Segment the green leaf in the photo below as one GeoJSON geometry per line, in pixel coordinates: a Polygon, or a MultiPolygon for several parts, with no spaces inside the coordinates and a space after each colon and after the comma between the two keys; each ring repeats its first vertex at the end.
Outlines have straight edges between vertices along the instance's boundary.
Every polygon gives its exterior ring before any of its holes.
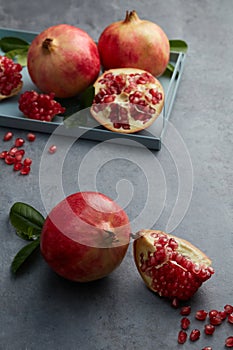
{"type": "Polygon", "coordinates": [[[5,57],[6,56],[9,58],[13,59],[17,62],[23,66],[26,66],[27,64],[27,54],[28,50],[26,49],[15,49],[17,50],[12,50],[5,53],[5,57]]]}
{"type": "Polygon", "coordinates": [[[45,220],[43,216],[35,209],[29,205],[21,202],[17,202],[11,207],[9,217],[10,215],[10,220],[11,224],[15,227],[17,235],[26,240],[36,240],[40,236],[43,225],[45,220]]]}
{"type": "Polygon", "coordinates": [[[83,109],[87,108],[91,106],[93,102],[95,94],[95,89],[93,85],[91,85],[81,94],[80,99],[80,105],[81,109],[83,109]]]}
{"type": "Polygon", "coordinates": [[[188,49],[188,46],[186,42],[182,40],[169,40],[170,46],[170,52],[181,52],[186,53],[188,49]]]}
{"type": "Polygon", "coordinates": [[[6,52],[14,50],[23,49],[27,49],[27,51],[29,47],[29,43],[26,41],[22,39],[14,37],[4,37],[0,39],[0,47],[4,53],[5,52],[6,52]]]}
{"type": "Polygon", "coordinates": [[[174,70],[174,65],[170,63],[169,62],[166,68],[166,70],[170,71],[168,72],[173,72],[174,70]]]}
{"type": "Polygon", "coordinates": [[[11,266],[11,270],[15,275],[18,270],[23,264],[40,245],[40,240],[39,238],[36,240],[31,242],[25,246],[17,253],[12,262],[11,266]]]}

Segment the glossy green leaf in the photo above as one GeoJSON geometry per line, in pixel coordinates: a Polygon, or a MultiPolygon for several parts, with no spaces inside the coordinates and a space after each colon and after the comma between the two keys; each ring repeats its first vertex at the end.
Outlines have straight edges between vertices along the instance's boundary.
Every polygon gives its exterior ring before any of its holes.
{"type": "Polygon", "coordinates": [[[84,109],[90,107],[91,107],[92,104],[94,99],[95,94],[95,90],[94,86],[90,86],[81,94],[80,99],[80,105],[82,109],[84,109]]]}
{"type": "Polygon", "coordinates": [[[188,49],[188,46],[186,42],[182,40],[169,40],[170,46],[170,52],[181,52],[186,53],[188,49]]]}
{"type": "Polygon", "coordinates": [[[10,215],[10,220],[11,224],[15,227],[16,231],[17,234],[22,238],[26,240],[36,240],[40,236],[43,225],[45,220],[43,216],[35,209],[31,206],[25,203],[19,202],[17,202],[11,207],[9,217],[10,215]]]}
{"type": "Polygon", "coordinates": [[[5,53],[5,56],[14,60],[18,63],[22,65],[22,66],[26,66],[27,64],[27,50],[25,49],[15,49],[17,50],[12,50],[5,53]]]}
{"type": "Polygon", "coordinates": [[[15,37],[4,37],[0,39],[0,47],[3,52],[7,52],[9,51],[21,49],[26,49],[27,51],[29,47],[29,43],[26,41],[22,39],[15,37]]]}
{"type": "Polygon", "coordinates": [[[40,240],[39,238],[36,240],[31,242],[25,246],[17,253],[12,262],[11,267],[11,271],[15,274],[19,269],[31,255],[39,246],[40,244],[40,240]]]}

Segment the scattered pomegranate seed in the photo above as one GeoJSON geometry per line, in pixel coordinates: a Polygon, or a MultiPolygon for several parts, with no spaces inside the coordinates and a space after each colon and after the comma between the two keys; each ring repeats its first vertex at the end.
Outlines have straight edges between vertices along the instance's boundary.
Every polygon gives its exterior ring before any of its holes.
{"type": "Polygon", "coordinates": [[[232,324],[233,324],[233,313],[232,313],[228,315],[228,322],[232,324]]]}
{"type": "Polygon", "coordinates": [[[21,162],[16,162],[18,163],[15,163],[13,169],[15,170],[13,171],[18,171],[22,169],[23,165],[21,162]]]}
{"type": "Polygon", "coordinates": [[[51,145],[49,148],[49,153],[54,154],[57,150],[57,149],[56,145],[51,145]]]}
{"type": "Polygon", "coordinates": [[[35,141],[36,137],[36,135],[32,133],[28,133],[27,135],[27,139],[30,143],[31,142],[35,141]]]}
{"type": "Polygon", "coordinates": [[[215,326],[211,324],[206,324],[204,328],[205,334],[208,335],[212,335],[213,334],[215,330],[215,326]]]}
{"type": "Polygon", "coordinates": [[[184,344],[186,342],[187,338],[187,333],[185,331],[181,330],[182,331],[179,331],[178,335],[178,339],[177,339],[179,344],[184,344]]]}
{"type": "Polygon", "coordinates": [[[204,321],[206,318],[208,314],[208,312],[204,310],[198,310],[195,315],[195,318],[198,320],[204,321]]]}
{"type": "Polygon", "coordinates": [[[2,159],[6,159],[5,158],[8,153],[8,151],[2,151],[0,154],[0,158],[2,159]]]}
{"type": "Polygon", "coordinates": [[[200,330],[198,329],[193,329],[190,334],[190,337],[189,337],[192,342],[193,340],[193,342],[198,340],[200,337],[200,330]]]}
{"type": "Polygon", "coordinates": [[[16,156],[15,155],[18,150],[18,148],[17,147],[13,147],[9,150],[8,154],[12,156],[16,156]]]}
{"type": "Polygon", "coordinates": [[[223,321],[224,320],[225,320],[227,316],[227,315],[226,311],[219,311],[219,315],[223,321]]]}
{"type": "Polygon", "coordinates": [[[226,304],[224,307],[225,312],[228,314],[229,314],[233,313],[233,306],[229,304],[226,304]]]}
{"type": "Polygon", "coordinates": [[[25,158],[23,164],[26,166],[30,166],[32,163],[32,159],[30,158],[25,158]]]}
{"type": "Polygon", "coordinates": [[[20,174],[23,175],[28,175],[31,169],[30,170],[30,166],[23,166],[20,171],[20,174]]]}
{"type": "Polygon", "coordinates": [[[187,330],[190,324],[190,320],[186,317],[183,317],[181,320],[181,327],[183,330],[187,330]]]}
{"type": "Polygon", "coordinates": [[[201,349],[204,350],[212,350],[212,347],[207,346],[207,347],[201,349]]]}
{"type": "Polygon", "coordinates": [[[180,314],[184,316],[186,316],[190,314],[191,312],[191,306],[183,306],[180,311],[180,314]]]}
{"type": "Polygon", "coordinates": [[[222,323],[222,319],[220,315],[215,315],[217,316],[210,317],[210,322],[211,324],[216,326],[221,324],[222,323]]]}
{"type": "Polygon", "coordinates": [[[209,317],[211,318],[217,316],[219,313],[219,311],[214,309],[212,310],[210,310],[209,313],[209,317]]]}
{"type": "Polygon", "coordinates": [[[5,158],[5,163],[9,165],[10,165],[14,164],[15,160],[14,156],[13,156],[9,154],[7,154],[5,158]]]}
{"type": "Polygon", "coordinates": [[[21,147],[24,143],[25,142],[23,138],[16,138],[15,142],[15,146],[17,147],[21,147]]]}
{"type": "Polygon", "coordinates": [[[233,336],[229,336],[231,337],[226,338],[225,342],[225,346],[229,348],[232,348],[233,346],[233,336]]]}
{"type": "Polygon", "coordinates": [[[12,132],[8,132],[4,135],[3,139],[4,141],[8,141],[12,139],[13,135],[13,133],[12,132]]]}

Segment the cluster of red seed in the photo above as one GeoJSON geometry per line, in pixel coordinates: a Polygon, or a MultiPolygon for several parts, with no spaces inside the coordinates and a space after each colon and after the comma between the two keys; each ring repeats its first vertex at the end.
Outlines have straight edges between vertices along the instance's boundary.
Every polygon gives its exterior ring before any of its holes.
{"type": "MultiPolygon", "coordinates": [[[[203,309],[196,311],[195,315],[195,319],[202,321],[206,321],[208,318],[208,322],[204,326],[204,333],[207,335],[212,335],[215,331],[215,327],[221,325],[225,319],[231,324],[233,324],[233,306],[229,304],[226,304],[223,310],[216,310],[214,309],[209,311],[209,312],[203,309]]],[[[178,338],[177,339],[179,344],[183,344],[187,341],[188,337],[187,329],[189,329],[191,322],[188,317],[191,313],[191,306],[183,306],[180,311],[180,314],[184,317],[182,317],[180,325],[181,329],[178,334],[178,338]]],[[[193,342],[198,340],[201,335],[201,331],[196,328],[191,330],[189,336],[189,340],[193,342]]],[[[229,348],[233,348],[233,336],[230,336],[225,339],[225,346],[229,348]]],[[[212,350],[212,347],[208,346],[201,350],[212,350]]]]}
{"type": "MultiPolygon", "coordinates": [[[[31,169],[32,159],[28,157],[24,158],[25,154],[25,150],[22,147],[26,141],[22,138],[17,137],[19,138],[16,138],[13,145],[11,146],[9,150],[3,150],[0,154],[0,159],[3,159],[6,164],[8,165],[12,165],[14,171],[19,171],[21,175],[27,175],[29,174],[31,169]]],[[[8,132],[3,136],[3,141],[8,141],[12,140],[13,136],[13,132],[8,132]]],[[[32,133],[28,133],[27,135],[27,139],[29,142],[33,142],[35,140],[36,136],[32,133]]]]}
{"type": "Polygon", "coordinates": [[[0,56],[0,94],[6,96],[10,95],[11,94],[13,89],[16,89],[21,82],[22,77],[21,73],[22,67],[19,63],[14,63],[12,59],[8,58],[5,56],[0,56]]]}

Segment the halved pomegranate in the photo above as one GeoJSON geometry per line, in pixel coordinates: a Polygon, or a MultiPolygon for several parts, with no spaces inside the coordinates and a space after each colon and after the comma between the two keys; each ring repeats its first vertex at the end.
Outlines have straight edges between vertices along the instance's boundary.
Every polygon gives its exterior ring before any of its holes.
{"type": "Polygon", "coordinates": [[[112,69],[105,72],[98,78],[94,85],[95,89],[95,97],[91,109],[91,113],[98,122],[109,130],[125,133],[133,133],[148,127],[154,122],[161,113],[164,103],[164,91],[162,86],[158,79],[148,72],[143,70],[131,68],[121,68],[119,69],[112,69]]]}
{"type": "Polygon", "coordinates": [[[0,100],[2,100],[13,96],[18,94],[21,89],[23,85],[21,72],[22,68],[22,66],[18,63],[16,63],[11,59],[5,56],[0,56],[0,100]]]}
{"type": "Polygon", "coordinates": [[[187,241],[161,231],[153,230],[143,230],[138,233],[139,238],[134,241],[134,257],[137,268],[141,276],[145,283],[152,291],[156,292],[161,296],[171,298],[177,298],[180,300],[187,300],[191,298],[204,281],[208,280],[214,272],[211,266],[211,260],[200,250],[187,241]]]}

